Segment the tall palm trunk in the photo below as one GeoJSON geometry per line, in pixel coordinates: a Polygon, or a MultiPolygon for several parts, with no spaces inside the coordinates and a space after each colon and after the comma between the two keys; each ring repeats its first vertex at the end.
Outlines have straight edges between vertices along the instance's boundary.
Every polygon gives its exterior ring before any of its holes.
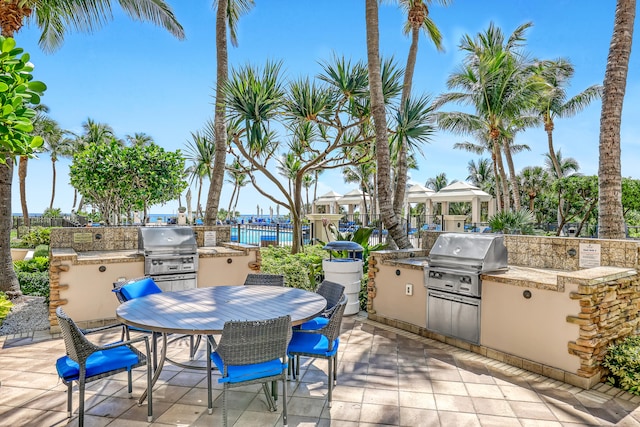
{"type": "Polygon", "coordinates": [[[512,156],[510,147],[511,141],[509,140],[505,140],[504,149],[505,157],[509,171],[509,174],[512,187],[514,208],[517,212],[521,209],[520,200],[520,190],[518,180],[518,178],[516,174],[512,156]]]}
{"type": "MultiPolygon", "coordinates": [[[[395,214],[401,216],[406,191],[408,167],[407,160],[407,142],[405,137],[401,139],[398,149],[396,172],[396,184],[395,188],[393,206],[395,214]]],[[[421,22],[414,22],[411,30],[412,39],[410,48],[408,54],[403,83],[403,89],[401,97],[400,111],[401,115],[411,94],[412,82],[417,56],[418,48],[419,34],[421,22]]]]}
{"type": "Polygon", "coordinates": [[[216,53],[217,69],[216,98],[214,122],[215,137],[215,153],[213,169],[210,179],[211,179],[207,200],[205,223],[207,225],[216,225],[218,208],[224,180],[225,165],[227,146],[227,140],[225,122],[225,108],[224,93],[223,89],[228,79],[227,27],[226,21],[228,10],[228,4],[229,0],[218,0],[216,16],[216,53]]]}
{"type": "Polygon", "coordinates": [[[498,212],[501,212],[504,208],[501,189],[502,181],[498,166],[498,158],[497,147],[495,141],[493,143],[491,152],[495,182],[496,202],[497,202],[498,212]]]}
{"type": "MultiPolygon", "coordinates": [[[[544,118],[544,124],[545,130],[547,134],[548,144],[549,153],[552,164],[558,179],[562,177],[563,173],[554,148],[553,141],[553,136],[554,124],[551,116],[547,113],[544,118]]],[[[561,193],[558,201],[557,220],[558,224],[560,224],[562,217],[562,212],[564,204],[564,199],[561,193]]]]}
{"type": "Polygon", "coordinates": [[[16,275],[14,271],[10,248],[10,239],[12,223],[11,208],[11,189],[13,173],[13,159],[7,156],[5,165],[0,164],[0,277],[5,279],[0,281],[0,291],[4,292],[11,299],[21,296],[20,286],[16,275]]]}
{"type": "Polygon", "coordinates": [[[229,201],[228,208],[228,213],[227,217],[229,218],[231,215],[231,211],[233,203],[236,193],[238,189],[238,185],[236,184],[234,187],[232,194],[229,201]]]}
{"type": "Polygon", "coordinates": [[[20,199],[24,225],[28,227],[30,226],[30,222],[26,197],[26,178],[27,174],[28,158],[22,155],[19,160],[18,174],[19,180],[19,185],[20,199]]]}
{"type": "Polygon", "coordinates": [[[55,197],[56,177],[56,172],[55,161],[52,161],[52,190],[50,204],[49,209],[52,210],[53,208],[54,201],[55,197]]]}
{"type": "Polygon", "coordinates": [[[375,131],[377,167],[376,173],[378,198],[382,220],[389,233],[400,249],[407,249],[413,247],[403,230],[401,223],[393,208],[393,198],[391,190],[390,167],[390,153],[387,132],[386,114],[383,95],[379,51],[378,0],[366,0],[366,17],[367,51],[371,107],[375,131]]]}
{"type": "Polygon", "coordinates": [[[616,9],[613,33],[610,46],[608,60],[605,74],[600,125],[599,158],[599,203],[598,234],[599,238],[614,239],[625,237],[625,227],[621,199],[621,161],[620,136],[621,118],[627,78],[629,61],[631,50],[636,7],[636,0],[618,0],[616,9]]]}

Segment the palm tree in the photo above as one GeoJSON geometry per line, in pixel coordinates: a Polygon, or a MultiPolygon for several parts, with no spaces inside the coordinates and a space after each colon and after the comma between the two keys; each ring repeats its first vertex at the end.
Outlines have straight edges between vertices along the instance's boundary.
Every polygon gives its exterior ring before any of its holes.
{"type": "MultiPolygon", "coordinates": [[[[0,25],[3,37],[11,37],[22,28],[26,21],[30,19],[43,31],[38,44],[45,52],[52,52],[61,46],[64,41],[65,33],[72,30],[89,33],[99,29],[107,22],[113,19],[112,5],[115,1],[109,0],[7,0],[0,3],[0,25]]],[[[164,28],[179,39],[184,39],[184,30],[175,17],[171,9],[164,0],[117,0],[120,7],[134,20],[147,21],[164,28]]]]}
{"type": "Polygon", "coordinates": [[[544,161],[546,169],[554,179],[558,179],[576,174],[580,168],[578,161],[571,157],[564,158],[560,149],[555,154],[555,156],[551,156],[548,152],[544,154],[545,159],[544,161]]]}
{"type": "Polygon", "coordinates": [[[73,145],[73,140],[66,136],[67,132],[61,129],[56,121],[48,117],[42,117],[37,127],[39,135],[43,137],[46,149],[49,154],[52,164],[52,189],[49,209],[53,209],[55,194],[57,173],[56,172],[56,163],[60,157],[67,157],[72,155],[73,145]]]}
{"type": "Polygon", "coordinates": [[[233,212],[234,216],[236,208],[239,198],[240,189],[248,184],[247,175],[244,171],[245,166],[243,163],[236,159],[232,164],[227,166],[227,174],[229,178],[228,182],[234,185],[234,187],[229,203],[228,210],[230,216],[233,212]]]}
{"type": "Polygon", "coordinates": [[[366,17],[367,51],[370,95],[371,101],[371,109],[375,131],[375,145],[377,164],[377,192],[382,220],[391,237],[400,249],[407,249],[413,247],[404,231],[399,217],[394,210],[390,174],[390,152],[387,134],[387,124],[381,74],[381,67],[379,49],[378,0],[366,0],[366,17]]]}
{"type": "Polygon", "coordinates": [[[154,143],[153,138],[145,133],[134,133],[134,135],[126,135],[125,138],[128,143],[132,146],[144,146],[149,145],[154,143]]]}
{"type": "Polygon", "coordinates": [[[209,136],[199,132],[191,132],[191,140],[187,141],[187,145],[185,158],[193,163],[190,170],[191,182],[198,180],[198,192],[196,204],[196,210],[199,217],[203,217],[203,210],[200,202],[203,183],[205,177],[211,178],[211,170],[213,166],[213,162],[215,155],[215,146],[214,142],[209,136]]]}
{"type": "Polygon", "coordinates": [[[534,213],[534,206],[535,198],[544,191],[549,188],[550,180],[549,172],[539,166],[534,167],[526,167],[521,171],[520,180],[521,187],[528,198],[529,202],[529,210],[534,213]]]}
{"type": "Polygon", "coordinates": [[[480,158],[477,163],[473,160],[468,161],[467,170],[469,174],[466,179],[479,188],[484,191],[495,196],[494,182],[491,169],[491,161],[486,158],[480,158]]]}
{"type": "Polygon", "coordinates": [[[309,189],[313,184],[314,186],[314,179],[313,175],[309,174],[305,174],[303,177],[302,183],[305,190],[305,201],[306,199],[305,211],[306,213],[310,213],[309,193],[309,189]]]}
{"type": "Polygon", "coordinates": [[[434,177],[428,178],[425,184],[426,187],[431,189],[437,192],[444,188],[448,185],[448,181],[446,175],[446,173],[442,172],[434,177]]]}
{"type": "Polygon", "coordinates": [[[232,45],[237,47],[237,24],[240,16],[248,12],[254,5],[254,0],[217,0],[216,25],[216,53],[217,73],[216,90],[215,111],[213,129],[213,135],[215,143],[215,154],[210,186],[207,198],[206,214],[204,221],[206,225],[214,225],[216,220],[224,178],[225,165],[227,148],[227,138],[225,120],[226,105],[223,90],[228,80],[227,30],[229,30],[232,45]]]}
{"type": "MultiPolygon", "coordinates": [[[[70,29],[89,32],[100,27],[107,21],[112,19],[111,0],[10,0],[0,2],[0,27],[2,36],[11,37],[22,28],[25,22],[32,16],[35,23],[42,31],[39,44],[46,51],[53,51],[63,43],[65,32],[70,29]]],[[[16,297],[21,295],[18,281],[12,266],[10,251],[4,249],[9,248],[11,224],[11,191],[13,167],[10,160],[7,167],[0,167],[0,206],[5,207],[0,216],[0,290],[7,290],[10,297],[16,297]]],[[[137,20],[148,21],[161,26],[180,39],[185,38],[183,29],[164,0],[119,0],[119,4],[129,16],[137,20]]]]}
{"type": "Polygon", "coordinates": [[[547,133],[549,158],[552,162],[556,177],[562,176],[560,165],[553,156],[556,152],[553,145],[553,134],[556,118],[566,118],[571,117],[583,110],[594,100],[601,97],[602,85],[593,85],[567,100],[567,88],[574,73],[574,69],[571,63],[565,59],[559,59],[554,61],[541,61],[535,69],[536,74],[545,82],[547,88],[539,93],[539,98],[535,108],[543,119],[545,132],[547,133]]]}
{"type": "Polygon", "coordinates": [[[621,198],[621,165],[620,134],[621,118],[631,50],[636,8],[636,0],[617,0],[614,26],[604,80],[603,101],[600,124],[599,159],[599,200],[598,237],[609,239],[620,239],[625,237],[625,226],[621,198]]]}
{"type": "Polygon", "coordinates": [[[534,123],[533,119],[525,114],[540,87],[541,83],[532,78],[531,65],[522,49],[525,31],[533,24],[527,23],[520,26],[507,38],[492,23],[484,33],[478,34],[474,40],[468,35],[462,38],[461,49],[467,52],[463,66],[449,77],[447,84],[449,88],[457,88],[461,91],[441,95],[437,101],[437,105],[453,102],[472,105],[475,109],[475,114],[457,112],[439,114],[439,124],[442,128],[461,134],[471,134],[486,142],[486,146],[491,148],[493,164],[500,176],[496,172],[496,182],[502,185],[503,204],[505,209],[509,209],[510,195],[508,184],[502,163],[502,155],[504,151],[511,174],[511,185],[516,191],[518,186],[510,155],[515,151],[512,141],[516,132],[534,123]]]}
{"type": "MultiPolygon", "coordinates": [[[[400,108],[401,116],[410,97],[417,55],[420,30],[422,30],[433,43],[438,51],[443,51],[441,33],[433,20],[429,16],[429,11],[428,6],[435,0],[399,0],[400,5],[407,15],[407,20],[404,27],[405,34],[411,34],[411,43],[406,62],[400,108]]],[[[400,138],[398,142],[400,143],[396,166],[396,182],[394,194],[394,211],[400,216],[404,200],[407,178],[408,167],[407,162],[407,142],[405,138],[400,138]]],[[[450,5],[451,0],[438,0],[436,1],[443,6],[450,5]]]]}

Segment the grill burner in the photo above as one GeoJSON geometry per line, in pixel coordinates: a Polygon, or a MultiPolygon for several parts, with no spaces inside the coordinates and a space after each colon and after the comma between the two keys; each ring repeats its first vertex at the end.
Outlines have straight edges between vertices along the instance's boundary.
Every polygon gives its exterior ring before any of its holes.
{"type": "Polygon", "coordinates": [[[145,256],[145,263],[144,272],[153,278],[163,290],[168,291],[188,289],[197,287],[197,277],[198,263],[197,244],[192,229],[188,227],[140,227],[138,237],[138,246],[145,256]]]}
{"type": "Polygon", "coordinates": [[[425,285],[427,289],[427,328],[444,335],[453,336],[477,344],[480,339],[481,274],[491,271],[499,271],[507,269],[507,252],[504,242],[504,236],[492,234],[450,233],[444,233],[439,236],[430,252],[429,265],[425,269],[425,285]]]}

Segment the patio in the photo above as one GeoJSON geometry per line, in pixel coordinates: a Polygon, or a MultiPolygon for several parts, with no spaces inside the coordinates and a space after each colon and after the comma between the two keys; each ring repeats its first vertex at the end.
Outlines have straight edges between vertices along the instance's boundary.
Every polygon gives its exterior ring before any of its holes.
{"type": "MultiPolygon", "coordinates": [[[[603,384],[588,391],[441,343],[370,321],[361,315],[344,317],[338,365],[338,384],[335,388],[332,409],[326,406],[326,360],[310,364],[306,358],[301,382],[290,381],[289,426],[525,426],[570,426],[603,425],[640,426],[640,398],[603,384]]],[[[202,371],[186,371],[167,364],[154,390],[154,424],[146,423],[146,405],[138,408],[136,401],[144,386],[142,368],[134,372],[134,399],[128,399],[126,393],[126,374],[88,383],[85,421],[87,426],[210,426],[222,423],[220,389],[214,373],[214,414],[208,415],[206,409],[206,379],[202,371]]],[[[77,418],[66,419],[66,387],[59,381],[54,368],[55,360],[65,352],[62,340],[44,331],[28,334],[0,337],[0,426],[60,426],[77,424],[77,418]]],[[[258,385],[231,391],[229,420],[237,426],[281,426],[280,412],[269,413],[258,385]]],[[[74,409],[77,409],[77,392],[74,391],[74,409]]],[[[118,334],[113,334],[105,340],[118,339],[118,334]]]]}

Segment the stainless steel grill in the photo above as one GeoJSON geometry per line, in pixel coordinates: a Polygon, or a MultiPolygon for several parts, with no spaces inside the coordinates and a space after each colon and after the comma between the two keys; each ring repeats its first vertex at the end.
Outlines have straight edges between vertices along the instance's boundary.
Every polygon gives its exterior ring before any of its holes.
{"type": "Polygon", "coordinates": [[[446,233],[439,236],[430,252],[429,263],[425,270],[425,285],[427,289],[427,328],[444,335],[456,337],[477,344],[480,339],[480,317],[482,286],[480,275],[485,272],[507,270],[507,252],[502,235],[492,234],[446,233]]]}
{"type": "Polygon", "coordinates": [[[144,274],[151,276],[164,291],[169,291],[189,289],[197,287],[197,278],[198,262],[197,245],[193,231],[190,227],[139,227],[138,246],[145,256],[144,274]]]}

